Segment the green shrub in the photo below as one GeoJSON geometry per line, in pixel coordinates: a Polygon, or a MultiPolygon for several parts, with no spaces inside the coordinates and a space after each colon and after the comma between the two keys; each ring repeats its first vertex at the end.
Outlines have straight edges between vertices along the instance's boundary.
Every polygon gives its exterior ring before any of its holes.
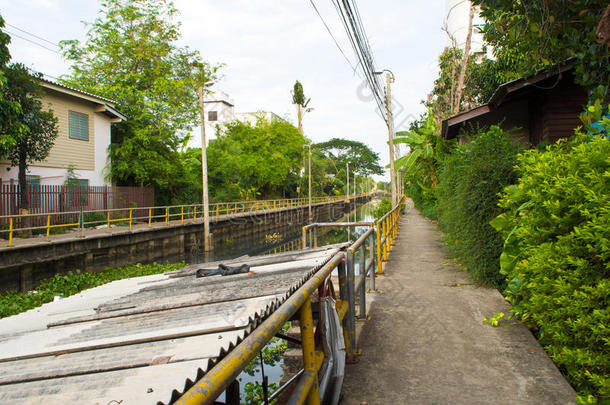
{"type": "Polygon", "coordinates": [[[178,269],[184,266],[184,263],[170,264],[159,264],[155,263],[147,265],[137,264],[113,269],[109,268],[97,273],[82,272],[78,270],[74,273],[70,272],[65,275],[56,275],[44,281],[33,292],[8,292],[0,295],[0,318],[11,316],[35,308],[53,300],[55,296],[66,297],[76,294],[83,290],[95,287],[113,281],[126,278],[157,274],[178,269]]]}
{"type": "Polygon", "coordinates": [[[425,216],[431,219],[437,219],[437,201],[434,189],[425,187],[420,183],[416,181],[411,181],[407,184],[406,193],[413,201],[416,208],[425,216]]]}
{"type": "Polygon", "coordinates": [[[494,126],[473,136],[471,142],[457,147],[453,154],[449,155],[439,176],[438,197],[438,210],[440,227],[445,233],[445,240],[449,250],[479,282],[501,288],[505,278],[499,273],[499,258],[502,251],[502,236],[489,225],[489,221],[500,213],[498,206],[498,195],[504,187],[517,181],[517,176],[514,167],[517,162],[517,156],[522,148],[513,144],[499,127],[494,126]]]}
{"type": "Polygon", "coordinates": [[[373,214],[375,218],[375,220],[379,220],[382,217],[392,209],[392,203],[390,199],[385,199],[384,197],[375,208],[373,214]]]}
{"type": "Polygon", "coordinates": [[[512,304],[512,313],[531,327],[537,334],[540,342],[580,394],[578,401],[582,403],[610,402],[610,153],[610,141],[604,137],[594,137],[580,133],[570,142],[562,141],[544,151],[530,150],[519,157],[521,179],[516,185],[507,187],[499,204],[506,212],[492,221],[492,225],[503,232],[505,242],[501,260],[502,271],[507,277],[506,299],[512,304]]]}

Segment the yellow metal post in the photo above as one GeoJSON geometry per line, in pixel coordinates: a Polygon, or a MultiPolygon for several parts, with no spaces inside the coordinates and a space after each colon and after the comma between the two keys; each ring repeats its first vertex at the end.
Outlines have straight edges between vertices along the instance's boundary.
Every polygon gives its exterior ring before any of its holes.
{"type": "Polygon", "coordinates": [[[165,220],[165,222],[168,226],[169,224],[169,207],[166,207],[165,220]]]}
{"type": "Polygon", "coordinates": [[[47,227],[46,237],[47,241],[49,241],[50,231],[50,215],[47,215],[47,220],[46,229],[47,227]]]}
{"type": "Polygon", "coordinates": [[[305,372],[309,371],[314,373],[314,380],[308,395],[307,398],[307,405],[320,405],[318,382],[317,377],[316,360],[318,356],[316,352],[313,328],[313,322],[310,297],[308,298],[301,308],[300,311],[300,324],[304,366],[305,372]]]}
{"type": "Polygon", "coordinates": [[[152,212],[152,208],[149,208],[148,211],[148,227],[151,228],[152,212]]]}
{"type": "Polygon", "coordinates": [[[376,245],[377,267],[377,271],[378,275],[383,273],[382,268],[382,264],[381,243],[380,226],[379,222],[376,222],[375,227],[376,225],[376,241],[377,241],[376,245]]]}
{"type": "Polygon", "coordinates": [[[11,216],[9,223],[9,247],[12,247],[13,231],[13,219],[11,216]]]}
{"type": "Polygon", "coordinates": [[[110,212],[108,209],[107,214],[107,229],[110,230],[110,212]]]}
{"type": "Polygon", "coordinates": [[[181,206],[181,224],[185,223],[184,222],[184,206],[181,206]]]}
{"type": "Polygon", "coordinates": [[[390,236],[389,229],[389,224],[388,217],[386,217],[383,224],[384,230],[384,235],[385,239],[384,246],[384,261],[388,261],[389,247],[389,240],[390,236]]]}
{"type": "Polygon", "coordinates": [[[131,232],[132,228],[132,210],[130,207],[129,214],[129,229],[131,232]]]}

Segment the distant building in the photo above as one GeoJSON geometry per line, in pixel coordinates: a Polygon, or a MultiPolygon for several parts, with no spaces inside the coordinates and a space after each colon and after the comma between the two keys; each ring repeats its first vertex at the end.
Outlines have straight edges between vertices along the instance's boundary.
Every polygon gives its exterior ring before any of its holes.
{"type": "MultiPolygon", "coordinates": [[[[206,132],[206,136],[208,140],[216,135],[217,128],[223,129],[229,123],[237,120],[254,125],[260,117],[267,120],[276,119],[284,119],[274,113],[269,111],[245,112],[235,112],[235,108],[233,100],[228,94],[222,91],[216,91],[206,95],[204,99],[205,106],[206,132]]],[[[191,140],[190,146],[200,145],[198,136],[194,134],[193,140],[191,140]]]]}
{"type": "MultiPolygon", "coordinates": [[[[455,39],[457,48],[464,50],[468,32],[469,20],[469,13],[471,2],[467,0],[446,0],[446,14],[445,18],[448,34],[455,39]]],[[[471,41],[471,54],[483,54],[484,41],[482,33],[478,30],[484,26],[485,20],[479,16],[478,7],[476,8],[473,20],[473,31],[471,41]]],[[[449,46],[453,45],[448,38],[449,46]]]]}
{"type": "MultiPolygon", "coordinates": [[[[106,185],[105,174],[109,167],[108,150],[111,140],[111,124],[127,119],[115,107],[115,103],[111,100],[41,78],[40,83],[45,94],[41,97],[43,106],[51,109],[58,120],[58,135],[46,160],[29,164],[27,175],[28,183],[35,185],[62,185],[67,178],[68,168],[72,167],[81,184],[87,186],[99,186],[106,185]]],[[[18,168],[10,166],[8,161],[0,159],[0,180],[5,184],[18,184],[18,168]]]]}

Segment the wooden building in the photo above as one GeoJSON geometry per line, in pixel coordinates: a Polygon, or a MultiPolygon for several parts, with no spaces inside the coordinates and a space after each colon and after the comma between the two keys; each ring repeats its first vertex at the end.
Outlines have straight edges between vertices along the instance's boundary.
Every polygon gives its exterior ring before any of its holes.
{"type": "Polygon", "coordinates": [[[563,66],[547,70],[528,78],[521,78],[501,85],[496,91],[487,104],[453,116],[442,122],[442,135],[444,139],[462,138],[472,128],[496,125],[520,138],[525,143],[536,145],[543,141],[554,142],[561,138],[569,137],[574,133],[574,129],[581,124],[579,117],[587,101],[587,90],[574,82],[574,68],[568,64],[563,66]]]}

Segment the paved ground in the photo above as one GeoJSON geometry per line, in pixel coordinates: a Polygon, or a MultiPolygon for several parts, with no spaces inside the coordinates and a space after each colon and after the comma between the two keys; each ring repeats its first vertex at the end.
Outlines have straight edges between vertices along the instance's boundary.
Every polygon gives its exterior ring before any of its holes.
{"type": "Polygon", "coordinates": [[[378,293],[371,294],[370,321],[364,323],[360,332],[362,355],[359,364],[348,365],[344,384],[342,405],[411,404],[425,405],[526,404],[574,404],[575,393],[528,330],[522,326],[505,326],[494,328],[481,323],[482,318],[507,309],[507,305],[497,290],[479,287],[473,284],[466,273],[459,271],[444,255],[439,233],[433,223],[422,216],[413,208],[401,221],[400,233],[386,269],[386,275],[377,279],[378,293]]]}

